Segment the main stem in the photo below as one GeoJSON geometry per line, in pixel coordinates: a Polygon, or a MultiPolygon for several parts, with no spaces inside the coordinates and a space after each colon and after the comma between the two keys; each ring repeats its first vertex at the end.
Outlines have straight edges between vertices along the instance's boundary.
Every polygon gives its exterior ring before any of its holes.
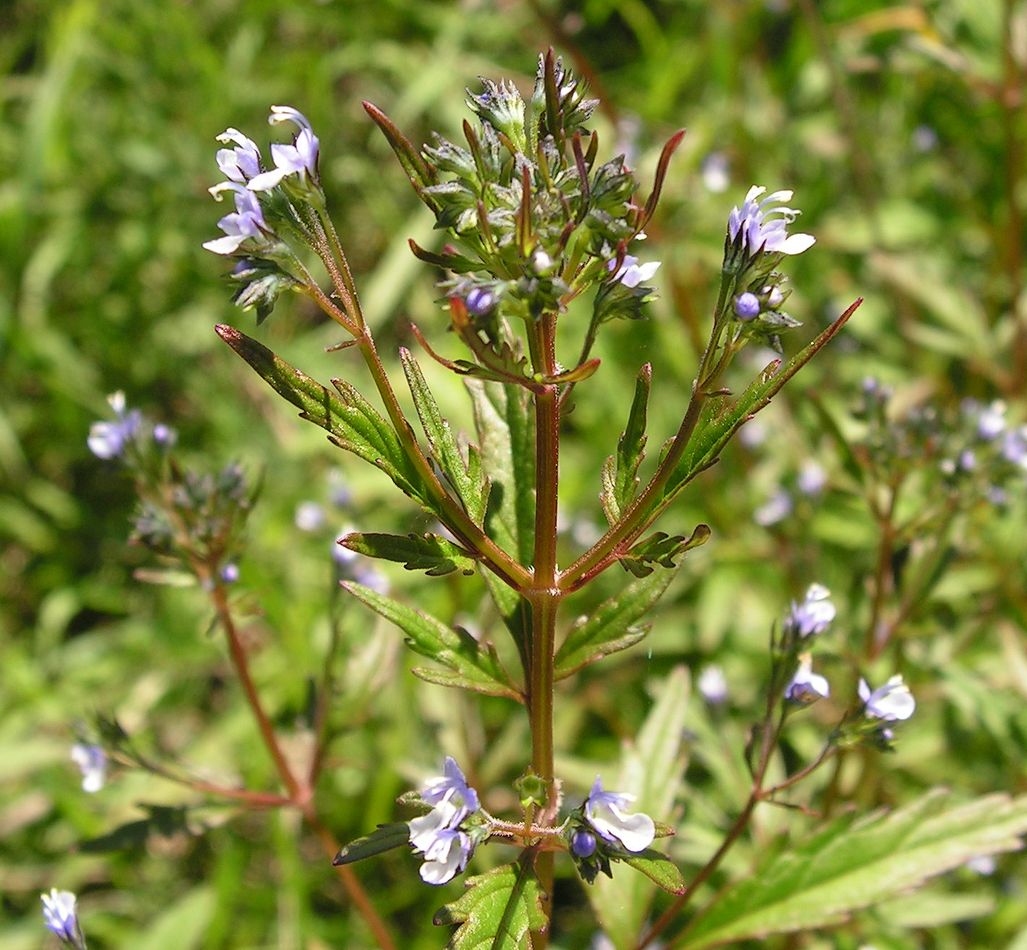
{"type": "MultiPolygon", "coordinates": [[[[562,595],[557,582],[558,575],[556,555],[557,535],[560,412],[558,386],[547,386],[535,393],[536,450],[535,482],[536,496],[533,577],[526,594],[531,606],[531,639],[527,697],[532,739],[532,771],[546,782],[549,799],[542,817],[547,821],[552,817],[556,798],[554,782],[553,702],[556,616],[562,595]]],[[[549,376],[555,375],[555,314],[544,314],[531,332],[530,347],[535,370],[549,376]]],[[[543,851],[537,855],[535,868],[543,892],[547,917],[551,917],[551,902],[553,882],[553,853],[543,851]]],[[[545,931],[532,934],[533,947],[544,948],[548,941],[548,926],[545,931]]]]}

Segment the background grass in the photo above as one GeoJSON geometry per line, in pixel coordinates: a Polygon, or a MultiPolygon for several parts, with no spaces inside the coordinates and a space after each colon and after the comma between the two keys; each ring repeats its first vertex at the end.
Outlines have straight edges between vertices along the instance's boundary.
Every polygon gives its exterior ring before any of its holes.
{"type": "MultiPolygon", "coordinates": [[[[330,549],[338,528],[414,530],[419,515],[275,400],[211,333],[214,322],[253,323],[231,307],[221,262],[199,247],[216,233],[214,135],[232,125],[263,141],[268,105],[287,102],[307,113],[321,138],[324,187],[383,350],[393,352],[411,318],[451,352],[429,271],[408,254],[406,238],[431,243],[431,224],[359,103],[374,100],[415,140],[460,128],[464,90],[480,74],[528,82],[538,50],[552,44],[588,75],[604,103],[597,123],[604,147],[626,151],[646,181],[670,132],[688,127],[645,251],[664,262],[652,321],[610,328],[598,351],[604,362],[569,421],[563,493],[570,553],[598,520],[598,466],[610,450],[640,363],[655,363],[650,448],[674,431],[716,285],[725,216],[752,182],[792,189],[818,245],[790,267],[805,340],[859,294],[867,300],[844,334],[766,413],[762,445],[732,448],[665,519],[669,532],[709,521],[716,540],[692,557],[642,646],[578,680],[558,701],[560,772],[583,789],[639,727],[655,685],[675,666],[723,665],[731,701],[716,711],[696,699],[676,858],[701,863],[747,790],[738,757],[759,704],[767,625],[814,579],[831,586],[840,608],[830,668],[845,680],[865,632],[879,534],[820,410],[850,431],[862,379],[871,373],[896,386],[898,402],[955,414],[963,397],[1006,399],[1012,420],[1023,421],[1027,334],[1023,255],[1026,7],[1006,2],[607,2],[173,2],[10,0],[0,12],[0,662],[0,861],[5,867],[0,942],[13,949],[40,945],[38,892],[53,885],[78,891],[91,947],[362,947],[368,939],[318,852],[286,814],[240,814],[145,774],[122,772],[97,796],[82,795],[67,749],[94,712],[112,715],[162,755],[209,776],[271,788],[273,777],[196,592],[140,586],[131,575],[148,558],[125,544],[132,486],[86,450],[85,435],[112,390],[177,428],[185,456],[218,465],[234,458],[266,478],[242,570],[257,676],[278,722],[302,741],[308,678],[316,676],[334,622],[343,633],[345,661],[334,714],[339,733],[320,791],[333,831],[344,840],[394,817],[393,797],[436,768],[443,750],[472,765],[479,787],[506,786],[523,763],[527,724],[502,701],[477,702],[412,680],[396,634],[335,594],[330,549]],[[770,528],[753,523],[753,513],[811,457],[828,471],[828,489],[770,528]],[[321,535],[298,532],[292,515],[304,499],[329,504],[331,521],[321,535]],[[700,169],[712,151],[728,162],[729,190],[711,191],[700,169]],[[338,483],[352,496],[345,508],[327,503],[338,483]]],[[[840,776],[842,791],[860,806],[902,801],[937,783],[967,794],[1025,787],[1024,495],[1014,492],[1006,510],[972,504],[949,535],[950,566],[874,674],[903,669],[921,704],[894,757],[872,762],[865,790],[840,776]]],[[[1006,856],[990,878],[959,871],[935,886],[935,909],[903,919],[899,907],[866,914],[835,933],[781,941],[783,946],[994,947],[1027,943],[1023,858],[1006,856]],[[978,897],[962,922],[944,916],[956,894],[978,897]]],[[[427,920],[444,895],[421,886],[410,858],[398,853],[360,868],[362,879],[410,948],[440,945],[427,920]]],[[[304,301],[286,301],[257,336],[313,375],[367,381],[351,356],[323,352],[339,335],[304,301]]],[[[389,570],[392,586],[443,617],[483,620],[479,583],[425,580],[389,570]]],[[[741,875],[773,833],[809,827],[804,816],[768,809],[725,868],[741,875]]],[[[562,946],[585,947],[594,928],[576,883],[560,881],[562,946]]],[[[814,753],[832,711],[817,709],[792,737],[796,757],[814,753]]],[[[470,415],[459,387],[432,372],[447,413],[467,427],[470,415]]],[[[610,573],[599,586],[611,594],[624,579],[610,573]]]]}

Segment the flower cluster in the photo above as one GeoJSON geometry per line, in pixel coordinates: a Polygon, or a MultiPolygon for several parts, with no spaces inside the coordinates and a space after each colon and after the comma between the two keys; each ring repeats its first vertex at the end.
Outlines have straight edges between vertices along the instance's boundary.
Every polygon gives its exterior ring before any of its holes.
{"type": "Polygon", "coordinates": [[[175,444],[177,433],[164,423],[152,423],[143,416],[140,410],[127,408],[125,395],[121,390],[107,396],[107,401],[115,416],[114,420],[103,420],[92,423],[87,440],[88,447],[95,456],[106,461],[120,461],[127,464],[144,463],[146,454],[154,449],[162,453],[175,444]]]}
{"type": "Polygon", "coordinates": [[[784,697],[787,702],[799,706],[805,706],[830,695],[830,687],[826,678],[812,671],[812,655],[806,647],[808,642],[825,631],[836,617],[836,609],[830,598],[830,591],[818,582],[809,586],[802,602],[793,602],[782,626],[782,631],[777,649],[783,658],[794,670],[784,689],[784,697]]]}
{"type": "Polygon", "coordinates": [[[479,837],[479,829],[475,827],[464,827],[464,822],[480,810],[477,792],[468,785],[465,776],[454,759],[446,756],[443,775],[429,779],[421,789],[420,798],[433,807],[427,814],[409,821],[409,840],[415,852],[423,854],[424,861],[420,869],[420,877],[432,886],[445,884],[466,867],[479,837]]]}
{"type": "Polygon", "coordinates": [[[43,917],[46,928],[53,934],[59,938],[62,944],[81,950],[85,950],[86,944],[77,918],[76,907],[77,899],[74,893],[52,888],[49,893],[41,895],[43,917]]]}
{"type": "Polygon", "coordinates": [[[646,850],[653,842],[656,832],[655,822],[646,814],[626,810],[635,797],[627,794],[605,791],[598,775],[579,812],[570,822],[568,839],[569,849],[583,878],[589,883],[593,882],[600,871],[612,877],[610,860],[623,856],[625,852],[636,854],[646,850]]]}

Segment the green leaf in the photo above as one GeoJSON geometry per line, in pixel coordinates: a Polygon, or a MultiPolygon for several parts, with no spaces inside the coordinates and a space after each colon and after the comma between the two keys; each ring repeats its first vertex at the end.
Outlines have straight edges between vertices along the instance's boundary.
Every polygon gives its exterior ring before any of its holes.
{"type": "Polygon", "coordinates": [[[672,894],[679,895],[684,893],[688,888],[682,873],[675,863],[662,853],[650,848],[623,858],[623,862],[646,876],[662,889],[672,894]]]}
{"type": "Polygon", "coordinates": [[[418,364],[408,349],[400,348],[401,361],[420,421],[427,437],[434,458],[445,476],[456,492],[472,521],[479,526],[483,524],[490,488],[489,480],[482,470],[480,454],[476,446],[468,444],[466,458],[461,450],[449,424],[443,417],[418,364]]]}
{"type": "Polygon", "coordinates": [[[669,536],[664,532],[656,532],[633,546],[628,553],[620,558],[621,565],[628,571],[638,577],[646,577],[654,571],[653,564],[668,568],[677,567],[676,559],[695,547],[699,547],[708,541],[712,533],[708,525],[700,524],[695,528],[690,536],[669,536]]]}
{"type": "Polygon", "coordinates": [[[615,457],[610,456],[603,468],[602,479],[603,485],[600,500],[610,524],[614,524],[634,498],[639,484],[638,469],[645,456],[647,408],[652,378],[652,366],[647,363],[641,369],[637,378],[634,396],[625,428],[618,442],[618,451],[615,457]]]}
{"type": "Polygon", "coordinates": [[[647,614],[666,590],[674,576],[674,571],[660,570],[631,583],[624,591],[602,603],[591,616],[575,625],[567,635],[555,656],[555,678],[565,678],[583,667],[613,653],[626,649],[641,640],[648,632],[648,626],[635,626],[636,622],[647,614]]]}
{"type": "Polygon", "coordinates": [[[668,480],[663,492],[664,500],[671,498],[692,479],[716,462],[720,453],[737,430],[749,419],[769,404],[774,395],[837,334],[862,302],[859,297],[848,309],[817,337],[783,366],[772,364],[752,382],[737,400],[725,406],[719,401],[724,397],[708,397],[707,406],[680,460],[668,480]]]}
{"type": "Polygon", "coordinates": [[[521,693],[510,681],[492,646],[480,644],[465,632],[453,629],[436,618],[414,609],[355,582],[344,582],[341,586],[380,615],[391,621],[407,635],[407,643],[415,652],[433,659],[449,669],[445,672],[415,668],[414,673],[425,680],[449,686],[460,687],[490,695],[502,696],[522,700],[521,693]]]}
{"type": "Polygon", "coordinates": [[[853,911],[883,902],[975,857],[1019,848],[1027,827],[1027,795],[1014,800],[1004,795],[987,796],[954,805],[946,791],[935,790],[897,812],[872,814],[856,822],[845,816],[805,841],[773,855],[756,873],[718,895],[687,931],[680,947],[702,948],[780,933],[831,926],[845,920],[853,911]]]}
{"type": "Polygon", "coordinates": [[[534,421],[528,392],[521,387],[466,379],[465,384],[471,394],[483,465],[492,483],[492,495],[486,520],[490,533],[501,547],[516,554],[518,560],[524,565],[532,562],[534,547],[535,477],[535,448],[534,421]]]}
{"type": "Polygon", "coordinates": [[[381,825],[374,831],[343,846],[333,860],[333,866],[350,864],[408,844],[410,836],[410,829],[408,823],[401,822],[381,825]]]}
{"type": "MultiPolygon", "coordinates": [[[[685,765],[683,739],[690,688],[688,670],[677,666],[665,680],[633,746],[625,747],[617,782],[609,782],[607,787],[637,796],[631,810],[643,812],[658,820],[670,817],[681,786],[685,765]]],[[[623,873],[615,866],[613,880],[602,878],[588,891],[589,898],[604,930],[619,950],[635,947],[657,892],[641,875],[623,873]]],[[[679,889],[681,885],[666,865],[658,866],[644,851],[640,867],[625,858],[624,862],[649,877],[659,873],[661,888],[664,881],[679,889]]]]}
{"type": "Polygon", "coordinates": [[[524,856],[518,863],[500,866],[484,874],[468,878],[465,892],[458,900],[446,905],[436,913],[433,922],[438,926],[461,924],[446,947],[452,950],[530,950],[530,930],[541,930],[548,925],[543,906],[543,892],[532,868],[529,856],[524,856]]]}
{"type": "Polygon", "coordinates": [[[325,429],[333,443],[371,463],[386,473],[404,492],[430,508],[429,495],[419,474],[410,461],[396,433],[385,419],[346,381],[332,380],[338,395],[293,367],[261,344],[230,326],[218,325],[215,332],[230,346],[281,396],[301,410],[301,417],[325,429]]]}
{"type": "Polygon", "coordinates": [[[467,575],[473,574],[475,561],[466,550],[442,537],[428,533],[421,535],[413,533],[403,536],[380,533],[352,532],[338,542],[348,549],[363,555],[403,563],[407,570],[424,570],[430,576],[440,576],[458,570],[467,575]]]}

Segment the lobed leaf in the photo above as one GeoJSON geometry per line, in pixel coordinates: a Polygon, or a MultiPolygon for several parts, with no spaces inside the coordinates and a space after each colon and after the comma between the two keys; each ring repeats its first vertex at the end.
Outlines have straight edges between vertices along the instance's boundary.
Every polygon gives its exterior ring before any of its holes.
{"type": "Polygon", "coordinates": [[[666,590],[674,576],[674,571],[660,570],[630,584],[624,591],[601,604],[591,616],[575,625],[567,635],[556,654],[554,675],[558,679],[563,679],[585,666],[613,653],[626,649],[641,640],[648,633],[648,626],[634,626],[637,622],[649,612],[666,590]]]}
{"type": "Polygon", "coordinates": [[[521,700],[521,693],[510,681],[492,646],[480,644],[465,632],[453,629],[436,618],[407,606],[358,583],[347,581],[341,586],[380,615],[394,623],[406,634],[408,644],[415,652],[435,660],[447,668],[447,672],[419,669],[413,671],[421,678],[444,685],[459,687],[490,695],[501,696],[521,700]]]}
{"type": "Polygon", "coordinates": [[[508,864],[465,880],[467,889],[461,897],[437,911],[432,921],[438,926],[460,924],[447,946],[452,950],[530,950],[530,931],[546,929],[548,922],[543,906],[543,891],[534,873],[530,857],[525,855],[515,864],[508,864]]]}
{"type": "Polygon", "coordinates": [[[230,326],[218,325],[214,330],[241,357],[280,395],[299,409],[301,417],[325,429],[333,443],[371,463],[386,473],[401,490],[430,508],[430,497],[419,474],[408,458],[398,437],[390,425],[350,384],[340,380],[332,380],[338,395],[293,367],[263,345],[230,326]]]}
{"type": "Polygon", "coordinates": [[[628,571],[638,577],[645,577],[652,573],[656,564],[666,568],[673,568],[677,566],[677,559],[689,551],[706,543],[713,533],[707,524],[699,524],[689,536],[670,536],[661,531],[656,532],[634,545],[627,554],[621,557],[619,563],[628,571]]]}
{"type": "Polygon", "coordinates": [[[852,912],[892,898],[902,891],[917,888],[931,878],[961,865],[973,857],[1018,849],[1027,830],[1027,795],[1014,799],[1004,795],[986,796],[953,805],[947,792],[935,789],[901,810],[870,815],[856,822],[846,816],[789,850],[776,852],[753,875],[720,893],[688,929],[682,942],[674,945],[694,950],[768,935],[830,926],[845,920],[852,912]]]}
{"type": "Polygon", "coordinates": [[[448,422],[442,416],[436,401],[413,354],[407,348],[400,348],[400,357],[417,412],[435,460],[460,499],[472,521],[479,526],[483,524],[490,488],[489,479],[482,470],[480,454],[476,446],[468,445],[466,459],[448,422]]]}
{"type": "Polygon", "coordinates": [[[460,546],[437,535],[429,533],[421,535],[413,533],[404,536],[381,533],[369,533],[353,532],[340,539],[339,543],[348,549],[364,555],[402,563],[407,570],[424,570],[429,576],[440,576],[458,570],[467,575],[473,574],[475,561],[469,553],[460,546]]]}
{"type": "Polygon", "coordinates": [[[342,847],[332,861],[334,867],[353,863],[405,845],[409,843],[410,831],[408,823],[400,822],[381,825],[374,831],[342,847]]]}

